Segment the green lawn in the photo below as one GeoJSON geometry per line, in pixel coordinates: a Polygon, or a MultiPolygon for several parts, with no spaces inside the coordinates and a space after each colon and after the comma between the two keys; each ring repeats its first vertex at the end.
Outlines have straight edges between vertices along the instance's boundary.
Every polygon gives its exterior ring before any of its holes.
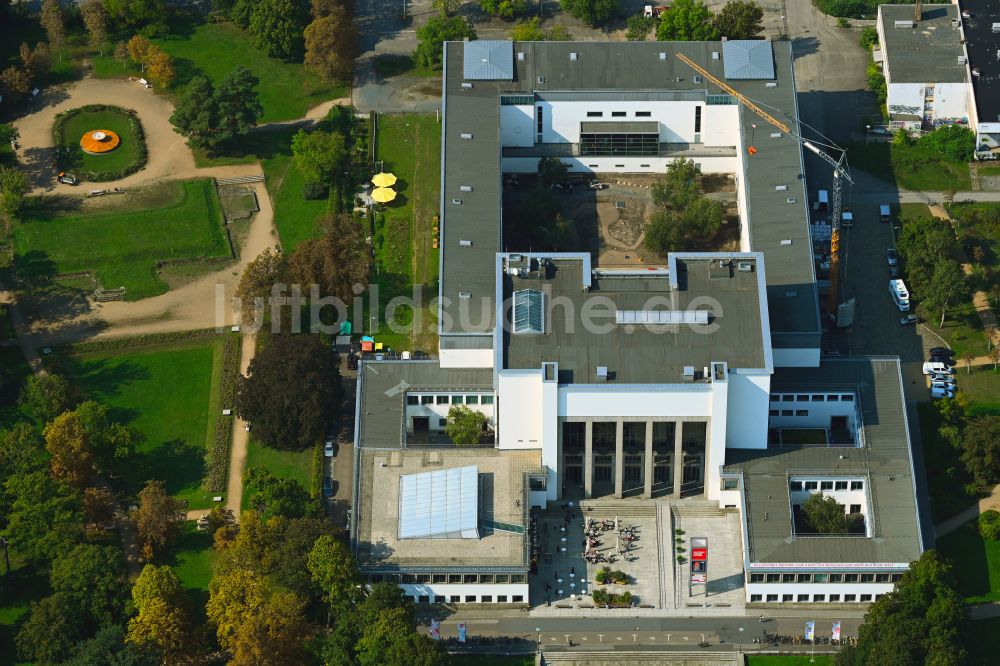
{"type": "Polygon", "coordinates": [[[441,76],[441,70],[426,69],[417,66],[411,55],[391,54],[379,54],[373,60],[374,71],[381,77],[392,77],[405,74],[414,76],[425,77],[441,76]]]}
{"type": "Polygon", "coordinates": [[[41,599],[48,594],[48,575],[24,568],[14,568],[11,572],[0,575],[0,664],[19,664],[17,658],[14,640],[19,624],[29,609],[30,603],[41,599]]]}
{"type": "Polygon", "coordinates": [[[26,418],[16,404],[23,381],[29,376],[31,371],[19,347],[15,346],[0,347],[0,429],[8,427],[26,418]]]}
{"type": "Polygon", "coordinates": [[[975,519],[957,530],[937,540],[937,549],[955,563],[954,569],[958,582],[960,593],[971,603],[990,601],[1000,601],[1000,541],[984,540],[978,533],[975,519]]]}
{"type": "Polygon", "coordinates": [[[1000,370],[994,370],[993,365],[979,366],[972,367],[971,374],[959,360],[956,372],[957,387],[970,399],[969,413],[980,414],[986,413],[1000,415],[1000,370]]]}
{"type": "MultiPolygon", "coordinates": [[[[248,444],[247,461],[247,469],[257,465],[262,465],[277,477],[295,479],[308,491],[310,486],[313,452],[311,448],[301,451],[286,451],[265,447],[251,437],[248,444]]],[[[242,508],[246,509],[249,505],[250,493],[245,491],[242,498],[242,508]]]]}
{"type": "Polygon", "coordinates": [[[819,655],[811,656],[807,654],[803,655],[746,655],[746,662],[747,666],[833,666],[834,662],[833,656],[829,655],[819,655]]]}
{"type": "Polygon", "coordinates": [[[79,354],[64,358],[67,372],[87,397],[108,405],[114,418],[121,420],[140,433],[143,439],[134,458],[122,473],[130,489],[137,490],[149,479],[163,479],[171,495],[187,500],[190,508],[207,508],[214,505],[202,484],[206,471],[206,457],[214,437],[215,414],[218,408],[223,339],[219,336],[169,345],[121,351],[79,354]]]}
{"type": "Polygon", "coordinates": [[[916,145],[898,146],[886,142],[868,143],[851,143],[847,145],[849,164],[853,167],[869,173],[887,182],[906,189],[915,190],[944,191],[951,189],[958,191],[967,191],[971,188],[968,164],[948,161],[916,145]]]}
{"type": "Polygon", "coordinates": [[[84,180],[88,180],[91,174],[118,172],[134,164],[139,158],[140,139],[133,130],[128,116],[115,111],[82,111],[67,118],[63,127],[63,145],[67,148],[70,167],[75,175],[84,180]],[[115,132],[120,138],[121,142],[117,148],[105,154],[93,155],[85,153],[81,147],[80,140],[85,133],[100,129],[115,132]]]}
{"type": "MultiPolygon", "coordinates": [[[[308,109],[324,101],[344,96],[350,91],[347,85],[326,83],[299,64],[285,62],[269,57],[252,47],[246,33],[230,23],[205,23],[198,25],[176,25],[173,34],[151,40],[174,57],[177,76],[171,87],[176,92],[196,76],[203,75],[217,83],[239,65],[247,66],[260,81],[257,89],[264,112],[260,122],[265,123],[303,117],[308,109]]],[[[133,70],[123,68],[121,63],[108,55],[93,58],[94,75],[101,77],[117,77],[138,73],[133,70]]]]}
{"type": "Polygon", "coordinates": [[[104,288],[126,287],[126,300],[136,300],[165,292],[168,288],[157,276],[156,265],[158,261],[230,257],[229,246],[225,236],[220,205],[211,180],[200,180],[170,185],[172,201],[160,207],[83,215],[66,209],[60,210],[39,200],[29,206],[15,232],[15,245],[20,277],[37,284],[59,273],[93,271],[97,281],[104,288]]]}
{"type": "Polygon", "coordinates": [[[307,200],[303,197],[306,180],[294,163],[291,153],[291,138],[293,133],[290,129],[268,132],[270,146],[266,154],[262,156],[262,164],[268,189],[274,206],[275,223],[284,251],[290,254],[302,241],[317,236],[316,220],[330,210],[327,199],[315,200],[307,200]]]}

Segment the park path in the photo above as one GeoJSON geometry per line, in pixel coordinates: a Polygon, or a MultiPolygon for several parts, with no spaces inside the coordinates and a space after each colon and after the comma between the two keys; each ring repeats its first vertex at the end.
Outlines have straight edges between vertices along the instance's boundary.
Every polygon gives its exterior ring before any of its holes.
{"type": "Polygon", "coordinates": [[[950,518],[943,521],[935,526],[935,534],[938,539],[954,531],[975,518],[983,512],[990,510],[1000,510],[1000,484],[993,487],[990,495],[982,499],[950,518]]]}
{"type": "MultiPolygon", "coordinates": [[[[230,465],[226,501],[226,507],[236,518],[240,517],[243,490],[242,483],[242,476],[246,466],[249,437],[249,432],[244,421],[236,416],[233,425],[234,429],[230,455],[230,465]]],[[[256,336],[252,334],[244,334],[242,338],[240,368],[240,376],[247,377],[249,365],[254,355],[256,347],[256,336]]]]}

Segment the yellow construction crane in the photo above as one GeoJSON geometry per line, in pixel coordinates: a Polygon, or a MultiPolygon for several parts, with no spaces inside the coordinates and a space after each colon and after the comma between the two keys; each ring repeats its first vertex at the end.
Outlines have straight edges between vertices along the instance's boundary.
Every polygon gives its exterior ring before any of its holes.
{"type": "MultiPolygon", "coordinates": [[[[801,144],[833,167],[833,183],[831,219],[831,248],[830,277],[828,293],[828,314],[836,318],[838,313],[840,272],[839,245],[839,235],[842,219],[842,204],[841,181],[845,179],[853,185],[853,181],[845,165],[846,151],[841,150],[840,158],[836,160],[794,132],[785,124],[763,110],[756,104],[727,84],[711,74],[682,53],[674,53],[678,58],[706,79],[733,97],[767,122],[798,140],[801,144]]],[[[750,146],[747,151],[752,155],[757,152],[755,147],[750,146]]]]}

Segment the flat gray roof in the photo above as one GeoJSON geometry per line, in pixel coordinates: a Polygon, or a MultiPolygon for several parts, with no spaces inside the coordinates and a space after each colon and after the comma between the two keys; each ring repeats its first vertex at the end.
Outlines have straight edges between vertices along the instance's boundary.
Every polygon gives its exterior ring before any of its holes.
{"type": "Polygon", "coordinates": [[[860,448],[834,447],[771,448],[763,451],[728,449],[725,470],[743,470],[746,487],[750,563],[907,563],[918,558],[922,550],[906,413],[898,358],[856,357],[847,359],[825,359],[819,368],[778,368],[772,376],[771,392],[826,392],[844,390],[856,392],[863,430],[864,446],[860,448]],[[789,474],[855,476],[866,479],[872,510],[873,538],[825,536],[821,537],[797,537],[793,535],[789,491],[789,474]]]}
{"type": "Polygon", "coordinates": [[[398,449],[402,447],[403,419],[406,391],[419,389],[462,390],[492,390],[492,369],[455,369],[441,368],[436,359],[420,361],[365,361],[360,364],[358,379],[358,437],[360,446],[379,449],[398,449]]]}
{"type": "MultiPolygon", "coordinates": [[[[684,366],[694,366],[699,372],[712,362],[726,361],[730,368],[765,368],[768,364],[764,347],[758,270],[748,271],[719,267],[719,259],[677,259],[679,289],[671,289],[671,279],[661,273],[650,277],[638,273],[626,276],[605,271],[591,278],[589,290],[583,290],[585,267],[580,259],[554,259],[544,278],[540,271],[526,276],[504,275],[505,300],[516,290],[535,289],[545,294],[546,322],[544,334],[518,334],[510,332],[508,308],[504,369],[539,369],[543,362],[558,362],[561,383],[596,383],[596,367],[607,367],[612,384],[681,383],[684,366]],[[652,325],[616,324],[616,312],[708,310],[707,303],[716,303],[706,325],[652,325]],[[599,300],[605,316],[591,320],[597,326],[588,326],[582,317],[588,307],[595,307],[599,300]]],[[[755,259],[736,259],[758,268],[755,259]]]]}
{"type": "MultiPolygon", "coordinates": [[[[722,42],[518,42],[513,45],[516,79],[509,82],[473,81],[470,88],[462,88],[464,42],[448,42],[445,46],[442,218],[441,293],[446,321],[441,332],[474,333],[492,330],[494,309],[481,302],[496,293],[492,254],[501,249],[500,205],[499,93],[533,93],[547,99],[617,95],[659,96],[719,94],[723,92],[707,82],[694,83],[695,72],[673,55],[682,52],[719,79],[725,76],[722,42]],[[461,185],[472,186],[472,192],[462,192],[461,185]],[[473,139],[461,139],[462,133],[473,134],[473,139]],[[473,241],[460,247],[459,240],[473,241]]],[[[750,158],[744,150],[751,249],[765,254],[772,339],[775,346],[818,346],[820,330],[818,299],[808,222],[806,189],[799,142],[791,136],[770,137],[777,132],[747,108],[740,107],[740,121],[746,138],[751,124],[756,124],[756,154],[750,158]]],[[[797,111],[790,42],[773,42],[771,46],[775,62],[774,81],[752,80],[730,81],[732,87],[765,106],[774,115],[797,130],[797,111]]]]}
{"type": "Polygon", "coordinates": [[[952,26],[952,21],[959,18],[958,6],[950,4],[923,4],[922,20],[911,27],[895,27],[895,21],[914,21],[914,5],[879,5],[879,11],[882,18],[884,38],[882,48],[889,80],[893,83],[940,83],[963,82],[967,81],[966,66],[957,59],[964,54],[961,42],[962,37],[957,26],[952,26]]]}

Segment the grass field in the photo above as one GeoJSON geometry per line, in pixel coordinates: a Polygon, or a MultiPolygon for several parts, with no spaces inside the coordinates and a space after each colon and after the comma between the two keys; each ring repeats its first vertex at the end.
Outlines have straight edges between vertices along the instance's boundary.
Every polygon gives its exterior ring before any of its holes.
{"type": "MultiPolygon", "coordinates": [[[[308,109],[324,101],[344,96],[350,90],[346,85],[326,83],[299,64],[285,62],[269,57],[252,47],[246,33],[230,23],[204,23],[202,24],[180,24],[172,27],[174,34],[152,40],[174,58],[177,76],[171,87],[175,92],[182,88],[195,76],[204,75],[217,84],[239,65],[247,66],[260,81],[257,89],[264,113],[259,122],[264,123],[302,118],[308,109]]],[[[138,74],[136,69],[125,68],[110,55],[93,58],[94,75],[100,77],[118,77],[138,74]]]]}
{"type": "Polygon", "coordinates": [[[970,374],[960,361],[956,373],[957,384],[961,391],[970,398],[969,414],[989,414],[1000,415],[1000,370],[995,370],[992,365],[980,366],[973,367],[970,374]]]}
{"type": "MultiPolygon", "coordinates": [[[[413,285],[423,285],[425,294],[436,294],[439,272],[439,251],[433,247],[435,219],[439,208],[441,127],[434,115],[426,114],[383,114],[378,117],[377,159],[382,161],[380,168],[397,176],[396,190],[399,194],[376,219],[376,229],[374,241],[379,285],[384,298],[400,294],[409,296],[413,285]]],[[[435,323],[428,308],[424,308],[422,329],[408,337],[384,331],[380,339],[395,348],[433,349],[437,346],[435,323]]]]}
{"type": "Polygon", "coordinates": [[[948,161],[916,145],[896,146],[887,142],[867,143],[851,143],[847,145],[849,162],[852,167],[865,171],[880,179],[903,188],[914,190],[945,191],[952,189],[958,191],[966,191],[970,189],[971,183],[967,164],[948,161]]]}
{"type": "Polygon", "coordinates": [[[23,215],[23,221],[15,228],[15,244],[20,277],[36,284],[61,273],[92,271],[103,288],[126,287],[126,300],[136,300],[165,292],[167,286],[156,276],[157,261],[228,257],[230,253],[224,230],[220,205],[210,179],[170,185],[173,202],[155,208],[87,214],[56,208],[38,201],[31,204],[23,215]]]}
{"type": "Polygon", "coordinates": [[[938,539],[937,549],[955,563],[954,571],[958,581],[960,593],[971,603],[990,601],[1000,601],[1000,541],[984,540],[977,532],[975,519],[950,534],[938,539]]]}
{"type": "Polygon", "coordinates": [[[84,111],[71,115],[64,123],[64,146],[67,148],[73,174],[86,181],[91,174],[96,174],[121,171],[135,163],[139,157],[139,139],[134,132],[127,116],[116,111],[84,111]],[[87,132],[100,129],[114,131],[122,140],[117,148],[105,154],[93,155],[85,153],[81,148],[80,139],[87,132]]]}
{"type": "Polygon", "coordinates": [[[30,569],[14,568],[11,572],[3,574],[0,578],[0,634],[0,663],[14,665],[25,663],[18,661],[14,639],[19,625],[28,611],[31,602],[39,600],[49,593],[47,576],[30,569]]]}
{"type": "Polygon", "coordinates": [[[23,382],[30,374],[30,369],[19,346],[0,347],[0,429],[6,428],[26,418],[17,406],[17,400],[23,382]]]}
{"type": "Polygon", "coordinates": [[[833,666],[834,662],[834,658],[829,655],[818,655],[812,656],[806,654],[802,655],[746,655],[746,662],[747,666],[833,666]]]}
{"type": "MultiPolygon", "coordinates": [[[[313,453],[311,448],[298,452],[273,449],[262,445],[251,437],[248,444],[246,469],[261,464],[277,477],[293,479],[297,481],[308,491],[310,487],[313,453]]],[[[249,508],[250,493],[245,491],[242,497],[242,509],[249,508]]]]}
{"type": "Polygon", "coordinates": [[[210,496],[201,485],[206,472],[206,456],[214,437],[214,416],[218,410],[223,338],[215,338],[109,353],[91,353],[65,357],[66,371],[87,397],[108,405],[112,416],[139,432],[143,438],[133,459],[122,474],[130,489],[137,490],[149,479],[163,479],[170,494],[188,501],[189,508],[207,508],[213,506],[210,496]]]}

